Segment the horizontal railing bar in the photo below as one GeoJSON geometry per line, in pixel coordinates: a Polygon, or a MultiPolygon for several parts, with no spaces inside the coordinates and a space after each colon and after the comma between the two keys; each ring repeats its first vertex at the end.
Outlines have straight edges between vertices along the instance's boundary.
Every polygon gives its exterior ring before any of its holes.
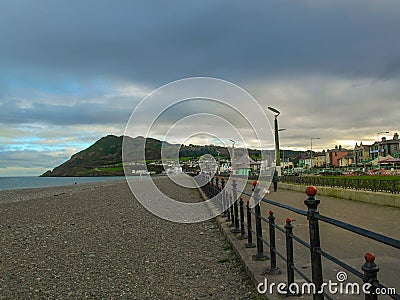
{"type": "Polygon", "coordinates": [[[313,281],[309,278],[293,264],[291,267],[307,282],[310,283],[313,281]]]}
{"type": "Polygon", "coordinates": [[[276,253],[274,254],[277,254],[286,264],[287,260],[278,250],[277,252],[277,249],[272,250],[276,253]]]}
{"type": "MultiPolygon", "coordinates": [[[[291,206],[287,205],[274,201],[265,198],[261,198],[262,201],[272,205],[287,209],[301,215],[306,216],[307,214],[307,212],[303,210],[295,208],[291,206]]],[[[252,197],[252,194],[250,194],[246,192],[242,192],[242,194],[252,197]]]]}
{"type": "Polygon", "coordinates": [[[400,295],[399,294],[389,295],[390,294],[386,295],[393,299],[398,300],[400,300],[400,295]]]}
{"type": "Polygon", "coordinates": [[[271,225],[273,226],[273,227],[284,233],[287,231],[282,227],[278,225],[275,223],[271,225]]]}
{"type": "Polygon", "coordinates": [[[264,238],[259,238],[261,241],[269,247],[270,245],[269,241],[268,243],[264,238]]]}
{"type": "MultiPolygon", "coordinates": [[[[400,300],[400,295],[396,293],[396,294],[391,295],[389,294],[385,294],[388,296],[393,299],[400,300]]],[[[387,290],[388,288],[380,283],[378,283],[377,286],[378,287],[382,290],[382,289],[386,289],[387,290]]]]}
{"type": "Polygon", "coordinates": [[[300,215],[307,216],[307,212],[303,210],[287,205],[277,202],[264,198],[261,199],[261,200],[266,203],[279,207],[287,209],[300,215]]]}
{"type": "MultiPolygon", "coordinates": [[[[392,298],[393,299],[399,300],[400,298],[400,294],[396,294],[398,293],[392,295],[388,294],[385,294],[388,296],[392,298]]],[[[375,286],[380,288],[381,289],[385,289],[387,290],[388,288],[379,282],[377,282],[375,286]]]]}
{"type": "Polygon", "coordinates": [[[310,244],[309,244],[300,238],[293,234],[288,235],[291,237],[299,243],[305,247],[309,249],[310,249],[310,244]]]}
{"type": "Polygon", "coordinates": [[[363,236],[377,241],[393,247],[399,249],[400,249],[400,240],[398,240],[370,231],[366,229],[349,224],[335,219],[318,214],[314,214],[314,217],[322,221],[336,226],[355,233],[363,236]]]}
{"type": "Polygon", "coordinates": [[[358,277],[362,279],[363,277],[363,273],[362,273],[350,266],[343,262],[339,260],[333,256],[326,252],[321,249],[320,249],[316,251],[329,260],[335,263],[353,274],[358,277]]]}
{"type": "MultiPolygon", "coordinates": [[[[311,283],[312,281],[311,279],[306,276],[303,272],[294,265],[293,265],[290,267],[306,281],[306,282],[311,283]]],[[[333,300],[333,298],[329,296],[326,292],[324,292],[321,294],[325,296],[324,297],[330,300],[333,300]]]]}

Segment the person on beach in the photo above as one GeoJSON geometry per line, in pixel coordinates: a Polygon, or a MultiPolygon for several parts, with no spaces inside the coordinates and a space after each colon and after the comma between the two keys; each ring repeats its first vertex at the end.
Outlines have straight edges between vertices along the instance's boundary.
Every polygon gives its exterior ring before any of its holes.
{"type": "Polygon", "coordinates": [[[278,171],[276,170],[275,169],[272,181],[273,183],[274,188],[274,192],[278,191],[277,190],[278,184],[278,171]]]}

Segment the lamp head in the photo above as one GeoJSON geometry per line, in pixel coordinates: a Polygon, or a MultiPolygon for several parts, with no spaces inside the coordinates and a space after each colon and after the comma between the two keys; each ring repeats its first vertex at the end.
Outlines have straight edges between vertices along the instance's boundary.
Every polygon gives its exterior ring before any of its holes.
{"type": "Polygon", "coordinates": [[[268,109],[273,112],[277,114],[276,116],[278,116],[280,113],[281,112],[276,109],[272,107],[268,106],[268,109]]]}

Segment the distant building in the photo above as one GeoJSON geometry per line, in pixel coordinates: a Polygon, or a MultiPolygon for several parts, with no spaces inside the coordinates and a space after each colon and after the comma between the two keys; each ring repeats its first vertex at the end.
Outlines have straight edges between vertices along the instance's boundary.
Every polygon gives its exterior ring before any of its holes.
{"type": "Polygon", "coordinates": [[[236,174],[240,175],[244,175],[248,176],[253,172],[259,171],[261,163],[257,162],[252,159],[245,153],[243,153],[242,157],[235,161],[234,166],[235,166],[236,174]]]}
{"type": "Polygon", "coordinates": [[[348,155],[349,151],[345,149],[343,149],[341,145],[339,146],[335,146],[335,149],[328,150],[326,154],[326,161],[328,161],[330,166],[339,167],[339,159],[340,159],[345,156],[348,155]]]}
{"type": "MultiPolygon", "coordinates": [[[[310,168],[314,165],[314,160],[310,158],[312,157],[305,157],[301,160],[301,164],[303,167],[310,168]]],[[[299,163],[300,165],[300,162],[299,163]]]]}
{"type": "Polygon", "coordinates": [[[399,157],[399,152],[400,146],[399,142],[399,137],[398,133],[395,133],[392,140],[388,140],[384,137],[382,137],[381,141],[378,141],[373,144],[374,156],[375,159],[377,157],[378,149],[381,156],[385,156],[390,155],[394,157],[399,157]]]}
{"type": "Polygon", "coordinates": [[[371,145],[365,145],[361,142],[359,146],[356,142],[353,153],[354,157],[354,163],[358,166],[362,165],[372,160],[372,156],[371,151],[373,148],[373,146],[371,145]]]}
{"type": "Polygon", "coordinates": [[[400,157],[399,150],[400,152],[400,142],[398,133],[394,133],[393,139],[388,140],[384,136],[380,141],[376,141],[371,145],[365,145],[361,142],[359,146],[356,142],[353,153],[354,159],[354,163],[359,166],[370,162],[378,158],[378,152],[380,157],[385,157],[389,155],[393,157],[400,157]]]}
{"type": "Polygon", "coordinates": [[[313,156],[313,165],[318,168],[325,167],[327,163],[325,151],[320,152],[322,153],[318,153],[313,156]]]}
{"type": "Polygon", "coordinates": [[[339,167],[346,167],[350,166],[354,164],[354,155],[352,151],[349,151],[347,155],[344,156],[339,159],[338,158],[339,167]]]}

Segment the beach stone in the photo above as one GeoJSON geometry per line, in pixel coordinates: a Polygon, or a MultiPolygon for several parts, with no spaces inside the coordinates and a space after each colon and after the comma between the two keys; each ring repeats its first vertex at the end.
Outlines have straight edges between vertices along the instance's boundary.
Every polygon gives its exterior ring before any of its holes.
{"type": "MultiPolygon", "coordinates": [[[[232,252],[225,250],[228,246],[212,220],[194,224],[182,224],[166,221],[151,214],[134,198],[125,182],[103,182],[65,187],[8,191],[0,191],[0,299],[21,299],[38,298],[59,299],[78,298],[181,299],[253,299],[257,297],[255,290],[232,252]],[[218,263],[222,259],[226,259],[227,263],[218,263]]],[[[185,189],[174,184],[166,178],[156,179],[157,186],[170,197],[195,202],[201,199],[196,191],[185,189]]]]}

